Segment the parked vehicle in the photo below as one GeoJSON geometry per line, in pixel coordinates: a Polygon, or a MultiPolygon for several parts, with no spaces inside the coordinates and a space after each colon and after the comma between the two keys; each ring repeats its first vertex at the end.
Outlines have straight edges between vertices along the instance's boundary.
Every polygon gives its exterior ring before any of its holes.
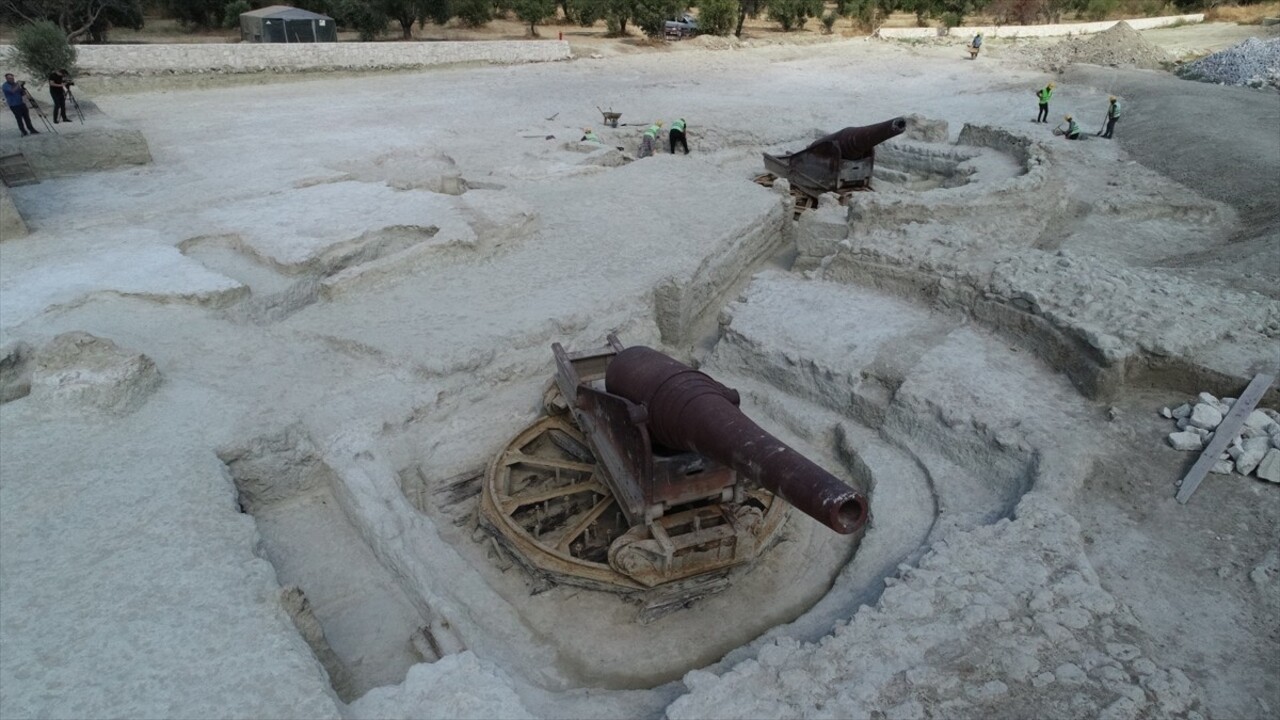
{"type": "Polygon", "coordinates": [[[665,36],[679,38],[690,37],[698,33],[698,26],[697,19],[693,16],[686,13],[679,18],[674,20],[667,20],[664,25],[665,36]]]}

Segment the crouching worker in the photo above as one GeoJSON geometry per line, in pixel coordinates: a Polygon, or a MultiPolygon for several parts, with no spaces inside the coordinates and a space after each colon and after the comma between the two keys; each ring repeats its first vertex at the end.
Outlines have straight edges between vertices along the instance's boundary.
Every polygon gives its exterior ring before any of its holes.
{"type": "Polygon", "coordinates": [[[681,118],[674,122],[669,134],[669,152],[674,155],[678,143],[683,149],[684,154],[689,154],[689,149],[687,144],[686,129],[687,125],[684,119],[681,118]]]}
{"type": "Polygon", "coordinates": [[[1081,136],[1080,133],[1080,128],[1078,124],[1071,115],[1066,115],[1063,121],[1067,124],[1065,129],[1061,131],[1061,134],[1065,136],[1068,140],[1079,140],[1081,136]]]}
{"type": "Polygon", "coordinates": [[[659,135],[663,124],[662,121],[657,121],[646,128],[643,134],[639,151],[636,157],[641,158],[649,157],[654,154],[659,135]]]}
{"type": "Polygon", "coordinates": [[[583,135],[579,142],[584,142],[601,143],[600,138],[593,132],[592,128],[583,128],[583,135]]]}

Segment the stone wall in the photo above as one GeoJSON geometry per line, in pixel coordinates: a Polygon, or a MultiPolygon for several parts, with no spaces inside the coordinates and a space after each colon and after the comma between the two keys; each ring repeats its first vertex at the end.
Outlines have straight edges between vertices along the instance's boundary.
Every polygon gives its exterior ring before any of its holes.
{"type": "MultiPolygon", "coordinates": [[[[947,35],[968,38],[980,32],[987,38],[1038,37],[1063,36],[1098,33],[1111,28],[1120,21],[1106,21],[1068,24],[982,26],[966,26],[951,28],[881,28],[875,33],[878,37],[889,39],[911,39],[930,38],[947,35]]],[[[1186,15],[1129,19],[1123,20],[1135,30],[1145,30],[1183,23],[1199,23],[1204,21],[1204,14],[1188,14],[1186,15]]]]}
{"type": "MultiPolygon", "coordinates": [[[[531,41],[327,43],[301,44],[211,43],[77,46],[80,73],[87,75],[180,75],[213,73],[222,74],[351,70],[404,69],[463,63],[509,64],[563,60],[571,58],[568,42],[555,40],[531,41]]],[[[12,50],[10,46],[0,46],[0,55],[12,50]]]]}

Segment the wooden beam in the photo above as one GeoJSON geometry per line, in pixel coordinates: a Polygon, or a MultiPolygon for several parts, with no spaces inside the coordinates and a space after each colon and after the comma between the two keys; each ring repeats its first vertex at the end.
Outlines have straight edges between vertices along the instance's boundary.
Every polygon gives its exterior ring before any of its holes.
{"type": "Polygon", "coordinates": [[[1221,454],[1240,431],[1244,423],[1275,379],[1274,375],[1259,373],[1252,380],[1214,431],[1214,436],[1197,461],[1188,472],[1181,482],[1175,499],[1185,505],[1209,471],[1218,461],[1221,454]]]}

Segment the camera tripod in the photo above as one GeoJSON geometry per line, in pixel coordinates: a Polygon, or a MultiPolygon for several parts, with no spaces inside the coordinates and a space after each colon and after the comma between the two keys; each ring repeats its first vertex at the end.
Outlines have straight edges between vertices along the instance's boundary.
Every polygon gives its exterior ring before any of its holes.
{"type": "Polygon", "coordinates": [[[54,134],[58,134],[56,127],[52,124],[47,116],[33,96],[26,89],[23,84],[23,92],[24,100],[42,121],[45,127],[54,134]]]}
{"type": "Polygon", "coordinates": [[[75,111],[80,122],[84,124],[84,115],[79,104],[71,90],[70,86],[66,86],[66,94],[67,98],[71,103],[75,111]]]}

